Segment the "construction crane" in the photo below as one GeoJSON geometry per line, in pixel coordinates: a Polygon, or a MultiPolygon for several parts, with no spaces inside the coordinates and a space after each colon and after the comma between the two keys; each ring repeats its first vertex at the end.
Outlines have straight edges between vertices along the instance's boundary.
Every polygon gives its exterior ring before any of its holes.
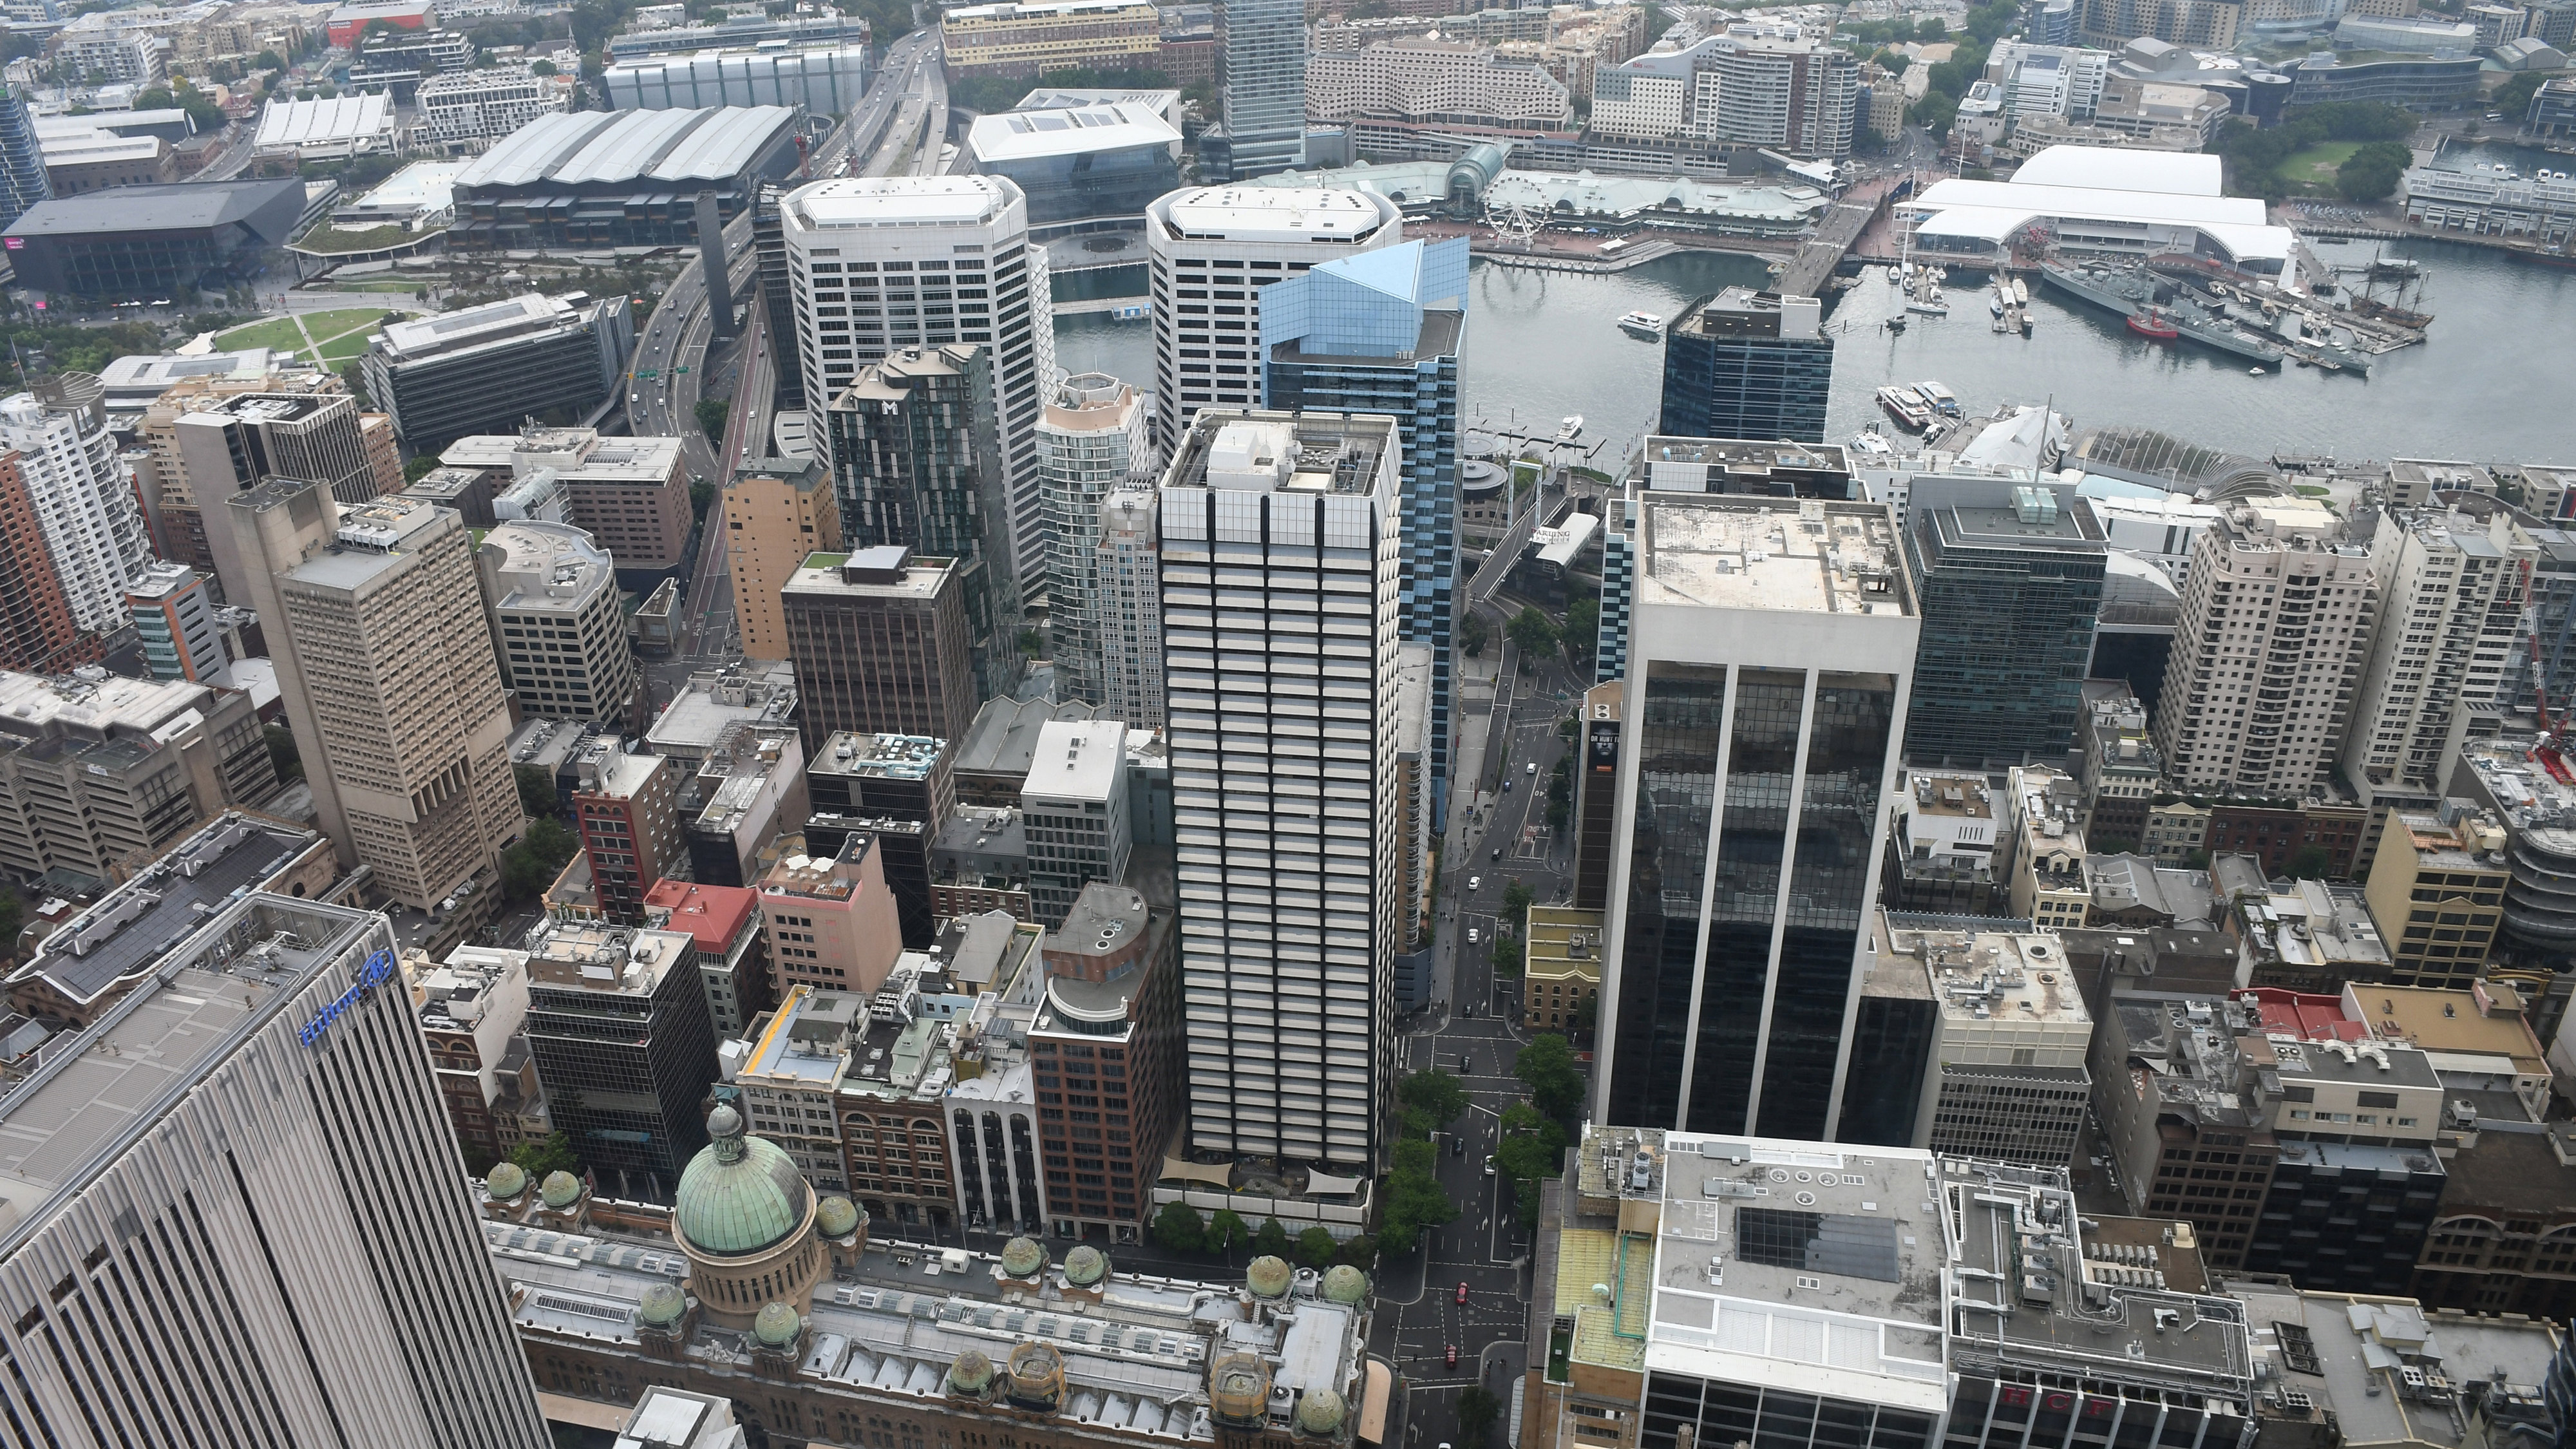
{"type": "Polygon", "coordinates": [[[2571,771],[2565,757],[2571,745],[2576,743],[2570,736],[2571,722],[2567,715],[2551,716],[2540,664],[2535,658],[2530,665],[2535,698],[2535,711],[2540,727],[2540,732],[2529,754],[2554,779],[2562,784],[2576,784],[2576,771],[2571,771]]]}

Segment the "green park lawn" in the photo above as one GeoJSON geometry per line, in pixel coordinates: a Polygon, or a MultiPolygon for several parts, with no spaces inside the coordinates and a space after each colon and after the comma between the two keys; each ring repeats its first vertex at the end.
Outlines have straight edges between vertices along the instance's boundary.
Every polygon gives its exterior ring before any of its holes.
{"type": "MultiPolygon", "coordinates": [[[[363,353],[369,340],[381,329],[384,309],[358,308],[303,314],[300,334],[294,318],[270,318],[222,333],[214,341],[219,350],[265,347],[282,352],[291,352],[328,364],[348,361],[363,353]],[[304,336],[309,335],[315,347],[307,349],[304,336]]],[[[414,309],[400,309],[410,316],[414,309]]]]}
{"type": "Polygon", "coordinates": [[[2326,141],[2303,149],[2284,159],[2275,172],[2292,191],[2334,196],[2337,170],[2365,143],[2356,141],[2326,141]]]}

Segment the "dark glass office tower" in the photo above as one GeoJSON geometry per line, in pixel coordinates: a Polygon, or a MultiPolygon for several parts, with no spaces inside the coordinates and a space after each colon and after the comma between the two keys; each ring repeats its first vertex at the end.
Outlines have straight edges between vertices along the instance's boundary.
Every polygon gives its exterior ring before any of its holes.
{"type": "Polygon", "coordinates": [[[1667,327],[1659,433],[1676,436],[1823,443],[1833,365],[1834,339],[1822,332],[1819,300],[1734,287],[1695,303],[1667,327]]]}
{"type": "Polygon", "coordinates": [[[1920,597],[1922,632],[1905,738],[1906,756],[1914,764],[2012,764],[2061,759],[2072,746],[2081,710],[2081,686],[2093,653],[2107,557],[2106,535],[2089,502],[2071,487],[2014,480],[1923,475],[1913,481],[1905,545],[1920,597]]]}
{"type": "Polygon", "coordinates": [[[1810,499],[1784,509],[1759,497],[1668,495],[1630,488],[1636,554],[1619,796],[1623,848],[1613,866],[1598,1115],[1605,1123],[1813,1139],[1833,1137],[1858,990],[1860,950],[1886,827],[1880,805],[1895,756],[1919,626],[1888,509],[1810,499]]]}

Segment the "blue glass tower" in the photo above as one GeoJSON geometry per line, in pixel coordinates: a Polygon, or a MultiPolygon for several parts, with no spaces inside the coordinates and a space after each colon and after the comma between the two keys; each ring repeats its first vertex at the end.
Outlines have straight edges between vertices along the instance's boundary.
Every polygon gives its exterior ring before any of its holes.
{"type": "Polygon", "coordinates": [[[1265,408],[1386,414],[1397,418],[1404,450],[1404,639],[1432,647],[1431,752],[1435,832],[1445,829],[1453,705],[1453,607],[1458,588],[1456,501],[1459,430],[1458,360],[1462,345],[1469,255],[1466,238],[1396,245],[1326,263],[1263,289],[1260,318],[1265,408]]]}
{"type": "Polygon", "coordinates": [[[13,224],[28,208],[51,198],[50,184],[26,103],[14,90],[0,84],[0,229],[13,224]]]}

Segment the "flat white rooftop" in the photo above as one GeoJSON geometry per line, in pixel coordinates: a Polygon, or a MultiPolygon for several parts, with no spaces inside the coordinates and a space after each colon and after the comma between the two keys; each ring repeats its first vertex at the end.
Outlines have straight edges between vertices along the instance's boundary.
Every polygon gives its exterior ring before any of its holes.
{"type": "Polygon", "coordinates": [[[1642,555],[1636,596],[1639,603],[1816,613],[1905,615],[1913,610],[1896,551],[1890,515],[1883,506],[1801,500],[1769,500],[1749,496],[1677,497],[1649,493],[1643,496],[1642,555]]]}
{"type": "Polygon", "coordinates": [[[948,176],[944,177],[844,178],[817,182],[790,193],[784,204],[809,228],[833,229],[936,225],[966,226],[987,224],[1019,198],[1018,186],[1002,178],[983,176],[948,176]]]}
{"type": "Polygon", "coordinates": [[[1172,223],[1191,235],[1250,241],[1348,241],[1388,220],[1395,210],[1391,202],[1356,191],[1245,186],[1211,186],[1184,190],[1156,204],[1172,223]]]}
{"type": "Polygon", "coordinates": [[[1124,724],[1113,720],[1052,720],[1041,727],[1022,792],[1023,801],[1054,799],[1095,802],[1106,801],[1113,790],[1123,789],[1124,724]]]}

